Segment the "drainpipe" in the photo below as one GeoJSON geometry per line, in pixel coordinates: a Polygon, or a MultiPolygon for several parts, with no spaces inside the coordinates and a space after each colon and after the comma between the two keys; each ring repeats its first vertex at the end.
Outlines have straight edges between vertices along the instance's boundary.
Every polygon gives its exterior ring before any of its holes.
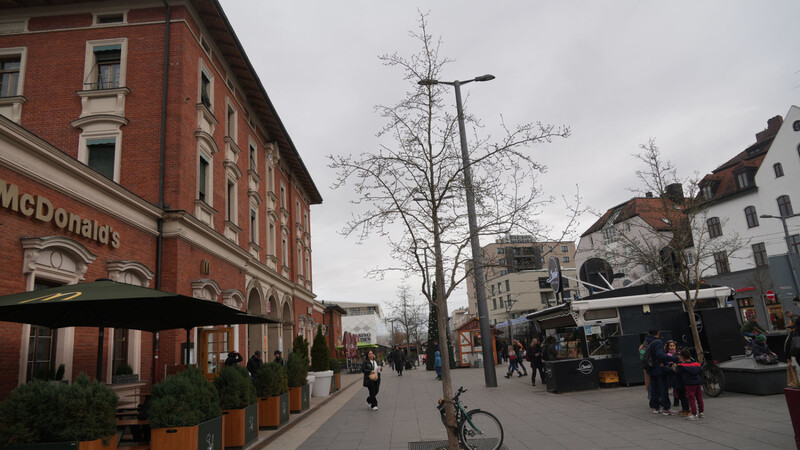
{"type": "MultiPolygon", "coordinates": [[[[164,198],[165,160],[166,134],[166,117],[168,82],[169,56],[169,49],[171,25],[171,10],[169,5],[166,0],[162,0],[165,7],[165,23],[164,52],[162,82],[162,93],[160,139],[159,181],[158,188],[158,206],[163,212],[165,207],[164,198]]],[[[156,283],[155,288],[160,290],[162,282],[163,226],[163,218],[159,218],[157,224],[157,238],[155,279],[156,283]]],[[[159,332],[153,333],[153,355],[151,379],[151,385],[158,382],[159,350],[159,332]]]]}

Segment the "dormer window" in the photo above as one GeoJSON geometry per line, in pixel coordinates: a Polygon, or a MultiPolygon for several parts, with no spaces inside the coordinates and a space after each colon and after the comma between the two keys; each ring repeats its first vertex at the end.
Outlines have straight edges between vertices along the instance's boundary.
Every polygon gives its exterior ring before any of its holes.
{"type": "Polygon", "coordinates": [[[713,197],[713,188],[712,183],[708,182],[700,185],[702,195],[705,200],[711,200],[713,197]]]}
{"type": "Polygon", "coordinates": [[[748,173],[747,171],[743,171],[741,172],[735,173],[736,183],[738,189],[743,189],[749,186],[750,185],[748,173]]]}

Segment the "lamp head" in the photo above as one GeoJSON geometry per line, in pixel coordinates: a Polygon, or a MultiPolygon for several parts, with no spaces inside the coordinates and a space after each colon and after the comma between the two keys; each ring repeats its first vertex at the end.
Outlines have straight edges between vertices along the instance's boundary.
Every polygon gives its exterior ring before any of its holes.
{"type": "Polygon", "coordinates": [[[418,84],[422,86],[430,86],[434,85],[439,84],[439,81],[438,80],[430,79],[423,79],[418,81],[418,84]]]}
{"type": "Polygon", "coordinates": [[[767,214],[763,214],[758,217],[762,218],[774,218],[775,216],[767,214]]]}
{"type": "Polygon", "coordinates": [[[477,81],[490,81],[496,78],[494,76],[490,74],[485,74],[487,75],[480,76],[475,78],[474,80],[477,81]]]}

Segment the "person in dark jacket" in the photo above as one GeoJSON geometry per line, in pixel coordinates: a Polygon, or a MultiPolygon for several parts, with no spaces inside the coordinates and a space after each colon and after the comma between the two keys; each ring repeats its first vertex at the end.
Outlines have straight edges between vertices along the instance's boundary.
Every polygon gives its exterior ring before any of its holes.
{"type": "Polygon", "coordinates": [[[402,374],[406,361],[406,357],[405,352],[401,349],[395,345],[394,351],[390,354],[394,364],[394,368],[397,372],[398,376],[402,376],[402,374]]]}
{"type": "Polygon", "coordinates": [[[369,395],[366,400],[369,406],[373,410],[377,410],[378,406],[377,395],[379,391],[380,381],[380,372],[382,371],[382,367],[376,359],[372,350],[369,350],[366,358],[362,364],[363,380],[363,386],[367,387],[369,395]],[[370,379],[370,375],[374,373],[378,377],[374,380],[370,379]]]}
{"type": "Polygon", "coordinates": [[[532,385],[536,386],[536,372],[538,370],[542,383],[546,382],[544,374],[542,356],[543,350],[537,338],[533,338],[528,354],[530,359],[532,376],[531,377],[532,385]]]}
{"type": "Polygon", "coordinates": [[[256,350],[247,363],[246,367],[251,376],[251,379],[255,379],[256,374],[262,363],[261,354],[261,350],[256,350]]]}
{"type": "Polygon", "coordinates": [[[754,359],[758,362],[764,364],[774,364],[778,362],[776,354],[770,350],[766,343],[766,336],[762,334],[756,336],[755,342],[751,346],[754,359]]]}
{"type": "Polygon", "coordinates": [[[241,354],[235,351],[230,351],[232,352],[229,352],[227,357],[224,363],[226,367],[227,366],[232,366],[236,365],[242,361],[243,361],[241,354]]]}
{"type": "Polygon", "coordinates": [[[524,347],[520,342],[520,341],[515,339],[513,342],[513,348],[516,356],[518,368],[521,368],[523,372],[522,376],[527,376],[527,370],[524,364],[525,356],[525,351],[524,347]]]}
{"type": "Polygon", "coordinates": [[[700,363],[692,360],[689,349],[682,349],[679,355],[679,363],[675,369],[678,375],[680,375],[685,387],[691,410],[691,415],[686,419],[693,420],[704,417],[704,409],[703,396],[701,387],[702,381],[702,369],[700,363]]]}
{"type": "Polygon", "coordinates": [[[671,403],[669,398],[667,381],[668,365],[671,362],[678,362],[678,359],[665,353],[663,343],[660,339],[660,331],[657,329],[651,329],[645,339],[645,344],[649,346],[653,365],[647,372],[650,377],[650,397],[649,404],[654,414],[673,415],[671,408],[671,403]]]}
{"type": "Polygon", "coordinates": [[[557,357],[557,351],[555,345],[555,340],[553,336],[550,336],[545,339],[543,350],[542,359],[545,361],[554,361],[557,357]]]}

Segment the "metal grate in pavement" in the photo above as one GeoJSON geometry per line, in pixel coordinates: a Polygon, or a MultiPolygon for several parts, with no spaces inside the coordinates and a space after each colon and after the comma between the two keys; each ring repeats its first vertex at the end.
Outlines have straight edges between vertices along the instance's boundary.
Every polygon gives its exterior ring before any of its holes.
{"type": "MultiPolygon", "coordinates": [[[[409,442],[408,450],[447,450],[448,446],[448,440],[441,440],[439,441],[431,441],[409,442]]],[[[501,450],[508,450],[506,445],[501,446],[501,450]]]]}

